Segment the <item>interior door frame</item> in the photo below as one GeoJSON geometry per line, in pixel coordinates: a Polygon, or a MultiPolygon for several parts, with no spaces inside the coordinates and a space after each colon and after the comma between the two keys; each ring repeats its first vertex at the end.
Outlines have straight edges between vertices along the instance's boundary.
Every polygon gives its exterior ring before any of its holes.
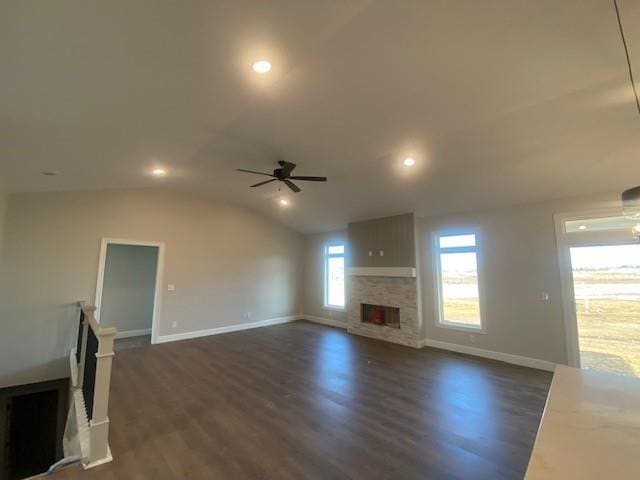
{"type": "Polygon", "coordinates": [[[573,274],[570,251],[572,247],[581,247],[637,244],[638,242],[633,236],[630,229],[615,229],[598,231],[566,232],[565,225],[566,220],[583,220],[611,216],[619,216],[623,214],[621,208],[599,208],[576,212],[555,214],[554,218],[557,246],[557,250],[560,273],[563,314],[565,326],[566,344],[568,365],[573,367],[580,368],[579,332],[578,331],[573,274]]]}
{"type": "Polygon", "coordinates": [[[105,267],[107,250],[109,245],[127,245],[157,247],[158,251],[154,297],[151,332],[151,343],[155,344],[157,341],[159,321],[160,321],[164,263],[164,258],[165,246],[164,242],[134,240],[130,239],[113,238],[103,237],[101,241],[96,290],[95,299],[95,318],[100,323],[100,309],[102,297],[105,267]]]}

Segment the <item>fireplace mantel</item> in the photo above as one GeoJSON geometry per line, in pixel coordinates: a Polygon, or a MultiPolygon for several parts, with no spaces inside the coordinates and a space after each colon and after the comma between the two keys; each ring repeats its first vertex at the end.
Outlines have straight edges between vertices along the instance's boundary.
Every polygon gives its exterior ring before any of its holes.
{"type": "Polygon", "coordinates": [[[416,278],[416,269],[412,267],[353,267],[348,269],[348,274],[352,276],[369,276],[392,277],[409,277],[416,278]]]}

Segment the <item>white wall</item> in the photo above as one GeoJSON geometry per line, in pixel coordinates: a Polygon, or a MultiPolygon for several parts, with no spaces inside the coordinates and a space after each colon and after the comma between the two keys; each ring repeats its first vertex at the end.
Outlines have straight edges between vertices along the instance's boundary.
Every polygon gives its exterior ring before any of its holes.
{"type": "Polygon", "coordinates": [[[554,220],[554,214],[620,205],[615,194],[597,197],[531,204],[468,214],[423,218],[419,222],[419,248],[423,253],[420,266],[422,273],[423,322],[426,338],[434,340],[565,364],[567,360],[567,353],[554,220]],[[482,237],[482,252],[485,270],[481,272],[484,290],[483,307],[486,334],[473,334],[436,326],[436,304],[431,242],[432,232],[444,229],[467,227],[478,228],[482,237]],[[542,292],[549,292],[549,301],[542,300],[542,292]]]}
{"type": "Polygon", "coordinates": [[[18,194],[10,196],[5,227],[5,273],[0,280],[0,316],[2,323],[0,342],[0,386],[41,380],[65,375],[67,370],[66,355],[72,343],[70,336],[77,321],[75,302],[81,299],[94,303],[100,243],[102,237],[166,242],[164,284],[175,284],[175,292],[163,291],[158,335],[175,334],[298,314],[301,296],[303,236],[247,209],[180,193],[152,190],[118,191],[18,194]],[[245,312],[253,312],[249,319],[245,312]]]}
{"type": "Polygon", "coordinates": [[[104,271],[102,293],[100,304],[100,321],[103,325],[116,327],[119,332],[128,332],[144,330],[151,330],[152,324],[159,248],[153,246],[109,244],[107,248],[104,271]]]}
{"type": "MultiPolygon", "coordinates": [[[[347,244],[347,230],[337,231],[319,234],[307,235],[305,239],[304,282],[303,313],[310,316],[327,319],[346,325],[347,323],[347,316],[346,311],[329,310],[324,307],[324,247],[327,243],[334,242],[343,242],[347,244]]],[[[347,253],[346,264],[349,265],[348,251],[347,247],[347,253]]]]}

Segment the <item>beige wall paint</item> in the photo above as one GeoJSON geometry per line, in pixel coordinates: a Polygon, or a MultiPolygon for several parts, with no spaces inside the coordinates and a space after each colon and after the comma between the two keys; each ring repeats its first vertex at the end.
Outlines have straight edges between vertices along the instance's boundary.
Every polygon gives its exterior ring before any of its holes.
{"type": "Polygon", "coordinates": [[[420,267],[422,275],[423,320],[426,338],[494,351],[561,363],[567,363],[566,340],[554,219],[556,213],[577,212],[595,208],[608,208],[621,205],[614,194],[596,197],[531,204],[462,215],[422,218],[419,223],[418,247],[423,254],[420,267]],[[482,252],[484,269],[481,273],[484,290],[483,307],[486,334],[473,334],[436,326],[436,307],[431,238],[432,232],[445,229],[468,227],[479,229],[482,236],[482,252]],[[542,299],[543,291],[550,294],[548,302],[542,299]]]}
{"type": "Polygon", "coordinates": [[[6,194],[0,188],[0,273],[2,268],[3,248],[4,237],[6,212],[8,203],[8,195],[6,194]]]}
{"type": "Polygon", "coordinates": [[[150,330],[152,326],[154,299],[156,288],[156,274],[158,262],[159,248],[153,246],[108,244],[106,254],[99,317],[102,324],[116,327],[119,332],[129,332],[139,330],[150,330]]]}
{"type": "Polygon", "coordinates": [[[247,209],[180,193],[154,190],[126,190],[119,191],[20,194],[11,195],[5,226],[5,273],[0,280],[2,334],[0,338],[0,386],[52,378],[67,374],[67,352],[72,344],[71,336],[77,320],[77,309],[73,303],[80,299],[94,302],[101,237],[109,237],[166,242],[165,263],[159,327],[159,335],[175,334],[298,314],[301,295],[303,236],[247,209]],[[167,292],[166,284],[175,284],[175,292],[167,292]],[[171,321],[179,322],[176,329],[171,327],[171,321]]]}
{"type": "Polygon", "coordinates": [[[7,206],[9,198],[7,195],[0,190],[0,272],[2,272],[2,253],[4,242],[4,229],[5,215],[7,210],[7,206]]]}
{"type": "MultiPolygon", "coordinates": [[[[331,310],[324,308],[324,247],[327,243],[334,242],[343,242],[347,244],[347,230],[337,231],[319,234],[307,235],[305,239],[304,280],[303,313],[309,315],[336,321],[346,325],[347,319],[346,311],[341,311],[331,310]]],[[[347,254],[346,263],[349,264],[348,251],[347,247],[347,254]]]]}

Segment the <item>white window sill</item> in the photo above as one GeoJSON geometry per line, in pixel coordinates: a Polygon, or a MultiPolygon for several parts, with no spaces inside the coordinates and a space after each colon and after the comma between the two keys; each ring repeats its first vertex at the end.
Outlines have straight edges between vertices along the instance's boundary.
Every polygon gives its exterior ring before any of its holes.
{"type": "Polygon", "coordinates": [[[347,308],[343,307],[333,306],[328,305],[324,305],[322,308],[325,310],[327,310],[339,312],[345,312],[347,308]]]}
{"type": "Polygon", "coordinates": [[[467,332],[468,333],[483,334],[487,333],[484,327],[466,326],[468,325],[463,324],[448,322],[437,322],[435,326],[442,328],[467,332]]]}

